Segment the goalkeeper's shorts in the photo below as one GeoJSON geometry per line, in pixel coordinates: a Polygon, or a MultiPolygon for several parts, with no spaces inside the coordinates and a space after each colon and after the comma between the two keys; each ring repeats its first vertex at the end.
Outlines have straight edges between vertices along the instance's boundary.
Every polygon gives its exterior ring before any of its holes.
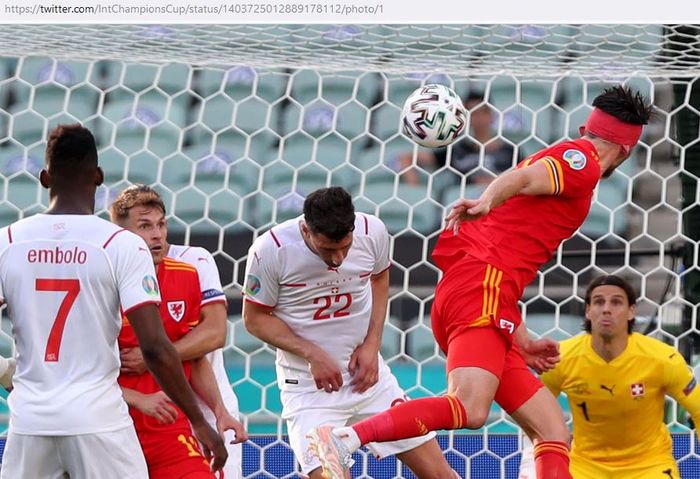
{"type": "Polygon", "coordinates": [[[570,469],[573,479],[680,479],[680,474],[677,465],[671,456],[666,461],[660,460],[658,464],[652,466],[646,465],[641,466],[637,465],[629,466],[607,466],[580,458],[572,455],[570,463],[570,469]]]}

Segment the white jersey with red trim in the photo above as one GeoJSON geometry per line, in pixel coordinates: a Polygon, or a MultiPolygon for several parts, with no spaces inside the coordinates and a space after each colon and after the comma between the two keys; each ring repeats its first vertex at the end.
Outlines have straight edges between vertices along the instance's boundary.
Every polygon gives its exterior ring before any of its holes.
{"type": "MultiPolygon", "coordinates": [[[[256,239],[248,253],[244,293],[246,300],[267,306],[298,335],[319,345],[339,362],[345,384],[349,384],[348,362],[354,350],[364,339],[368,330],[372,305],[371,276],[382,272],[390,266],[389,249],[389,238],[385,225],[375,216],[357,213],[352,245],[345,260],[339,268],[331,268],[306,245],[300,229],[301,217],[286,221],[268,231],[256,239]]],[[[317,390],[306,361],[297,355],[277,349],[277,380],[281,390],[317,390]]]]}
{"type": "MultiPolygon", "coordinates": [[[[217,267],[212,255],[205,248],[180,245],[170,245],[167,256],[193,265],[197,270],[200,280],[200,285],[202,293],[202,307],[217,302],[226,303],[226,297],[223,291],[217,267]]],[[[229,412],[236,417],[239,417],[239,408],[237,398],[231,387],[224,365],[223,350],[222,348],[209,352],[206,356],[212,366],[222,398],[229,412]]],[[[212,426],[216,427],[216,420],[212,411],[198,398],[199,404],[207,420],[212,426]]]]}
{"type": "Polygon", "coordinates": [[[0,229],[0,298],[6,305],[16,344],[17,368],[13,382],[14,388],[9,397],[10,429],[17,434],[57,436],[107,432],[127,427],[132,423],[117,380],[120,364],[117,341],[122,322],[120,311],[128,312],[145,304],[159,303],[160,298],[151,254],[143,239],[93,215],[52,215],[38,214],[0,229]]]}

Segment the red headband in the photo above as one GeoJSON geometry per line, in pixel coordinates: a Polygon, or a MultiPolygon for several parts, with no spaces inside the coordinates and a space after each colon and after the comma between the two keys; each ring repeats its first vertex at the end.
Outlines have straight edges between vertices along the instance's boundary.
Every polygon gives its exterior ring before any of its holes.
{"type": "Polygon", "coordinates": [[[642,132],[643,126],[624,122],[598,108],[594,108],[581,132],[587,131],[604,140],[623,146],[628,150],[637,144],[642,132]]]}

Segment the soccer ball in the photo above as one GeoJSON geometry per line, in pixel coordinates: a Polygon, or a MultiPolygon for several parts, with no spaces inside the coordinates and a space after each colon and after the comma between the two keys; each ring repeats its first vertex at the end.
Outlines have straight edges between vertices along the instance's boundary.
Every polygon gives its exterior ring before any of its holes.
{"type": "Polygon", "coordinates": [[[464,133],[466,125],[466,111],[460,98],[451,88],[440,84],[428,84],[417,89],[407,98],[402,110],[402,130],[403,134],[421,146],[432,148],[437,148],[446,146],[453,142],[464,133]]]}

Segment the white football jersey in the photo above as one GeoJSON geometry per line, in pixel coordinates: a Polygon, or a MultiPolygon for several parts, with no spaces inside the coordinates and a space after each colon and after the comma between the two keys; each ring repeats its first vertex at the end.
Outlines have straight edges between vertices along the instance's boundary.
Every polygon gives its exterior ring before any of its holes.
{"type": "Polygon", "coordinates": [[[105,432],[128,427],[132,422],[117,382],[120,364],[117,341],[122,322],[122,314],[149,303],[159,303],[160,298],[151,254],[141,238],[93,215],[52,215],[38,214],[0,229],[0,298],[6,305],[16,344],[17,364],[13,390],[9,396],[10,428],[15,433],[33,435],[72,435],[105,432]]]}
{"type": "MultiPolygon", "coordinates": [[[[193,265],[197,270],[199,276],[202,295],[202,306],[216,302],[226,302],[226,297],[223,291],[217,267],[212,255],[205,248],[180,245],[170,245],[167,256],[193,265]]],[[[207,354],[206,356],[212,366],[222,398],[229,412],[235,417],[239,417],[239,408],[237,398],[231,387],[225,368],[223,354],[223,349],[218,349],[207,354]]],[[[212,426],[216,428],[216,419],[212,412],[198,396],[199,405],[207,420],[212,426]]]]}
{"type": "MultiPolygon", "coordinates": [[[[389,237],[385,226],[377,217],[357,212],[352,245],[346,258],[339,268],[331,268],[305,244],[300,228],[303,216],[281,223],[257,238],[248,252],[244,293],[247,300],[270,307],[296,334],[320,346],[337,360],[342,371],[344,384],[349,384],[351,378],[348,369],[348,364],[353,351],[365,338],[368,330],[372,305],[371,276],[381,273],[390,266],[389,249],[389,237]]],[[[317,389],[309,370],[309,365],[302,357],[277,349],[277,380],[281,390],[317,389]]]]}

